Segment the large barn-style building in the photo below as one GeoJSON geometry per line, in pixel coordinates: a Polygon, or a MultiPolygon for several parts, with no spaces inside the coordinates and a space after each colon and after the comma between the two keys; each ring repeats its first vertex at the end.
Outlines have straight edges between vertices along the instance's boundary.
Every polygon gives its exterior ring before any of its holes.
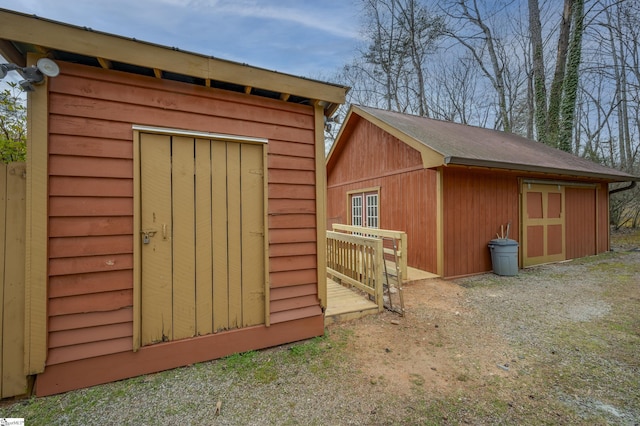
{"type": "Polygon", "coordinates": [[[374,224],[381,228],[407,232],[409,266],[449,278],[491,271],[492,267],[488,243],[498,235],[502,237],[510,229],[509,238],[519,242],[519,267],[598,254],[609,250],[609,182],[634,181],[638,178],[513,134],[361,106],[352,105],[326,161],[327,172],[328,226],[334,223],[361,225],[374,224]]]}

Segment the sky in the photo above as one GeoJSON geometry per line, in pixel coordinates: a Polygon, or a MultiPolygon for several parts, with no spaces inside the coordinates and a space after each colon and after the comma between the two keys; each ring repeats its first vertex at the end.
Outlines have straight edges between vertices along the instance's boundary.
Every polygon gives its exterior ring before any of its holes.
{"type": "Polygon", "coordinates": [[[358,9],[356,0],[97,0],[0,0],[0,7],[78,26],[167,46],[294,75],[327,80],[342,66],[353,58],[360,41],[358,9]]]}

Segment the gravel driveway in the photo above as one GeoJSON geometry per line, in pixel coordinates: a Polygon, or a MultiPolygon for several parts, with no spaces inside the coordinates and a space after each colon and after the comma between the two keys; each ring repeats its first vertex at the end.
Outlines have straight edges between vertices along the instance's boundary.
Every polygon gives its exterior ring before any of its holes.
{"type": "Polygon", "coordinates": [[[487,274],[455,281],[425,280],[405,286],[406,317],[389,312],[330,327],[322,338],[228,358],[51,397],[2,403],[0,417],[25,417],[28,424],[163,424],[276,425],[473,424],[606,424],[636,425],[640,423],[640,367],[637,354],[640,346],[640,237],[618,245],[618,251],[571,262],[541,266],[522,270],[515,278],[487,274]]]}

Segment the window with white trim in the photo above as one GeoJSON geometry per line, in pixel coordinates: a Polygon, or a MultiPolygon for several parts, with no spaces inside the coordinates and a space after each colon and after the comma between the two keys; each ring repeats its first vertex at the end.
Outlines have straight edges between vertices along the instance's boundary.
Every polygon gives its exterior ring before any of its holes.
{"type": "Polygon", "coordinates": [[[363,202],[362,204],[363,199],[362,194],[358,195],[353,195],[351,199],[351,224],[354,226],[363,226],[363,202]]]}
{"type": "Polygon", "coordinates": [[[372,192],[350,193],[350,211],[351,213],[350,222],[352,226],[379,228],[379,195],[377,191],[372,192]]]}
{"type": "Polygon", "coordinates": [[[379,228],[378,205],[378,196],[377,192],[372,194],[366,194],[366,214],[365,216],[366,220],[366,227],[375,228],[379,228]]]}

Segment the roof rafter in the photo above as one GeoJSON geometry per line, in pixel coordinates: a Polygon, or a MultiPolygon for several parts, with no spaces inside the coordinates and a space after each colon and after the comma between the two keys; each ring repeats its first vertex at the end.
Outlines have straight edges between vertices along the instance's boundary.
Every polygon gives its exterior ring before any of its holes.
{"type": "Polygon", "coordinates": [[[112,66],[112,62],[106,59],[101,57],[97,57],[97,59],[101,67],[105,69],[111,69],[113,65],[112,66]]]}
{"type": "Polygon", "coordinates": [[[10,41],[4,39],[0,39],[0,54],[8,60],[9,62],[14,63],[22,67],[26,66],[26,60],[24,56],[16,49],[10,41]]]}
{"type": "Polygon", "coordinates": [[[304,78],[181,50],[97,31],[7,10],[0,8],[0,25],[4,39],[28,45],[34,45],[94,58],[104,67],[107,62],[101,63],[99,58],[154,70],[156,77],[158,72],[182,75],[205,81],[209,80],[244,87],[251,87],[253,92],[262,91],[291,94],[297,98],[316,99],[324,101],[325,114],[329,114],[345,101],[348,87],[304,78]]]}

